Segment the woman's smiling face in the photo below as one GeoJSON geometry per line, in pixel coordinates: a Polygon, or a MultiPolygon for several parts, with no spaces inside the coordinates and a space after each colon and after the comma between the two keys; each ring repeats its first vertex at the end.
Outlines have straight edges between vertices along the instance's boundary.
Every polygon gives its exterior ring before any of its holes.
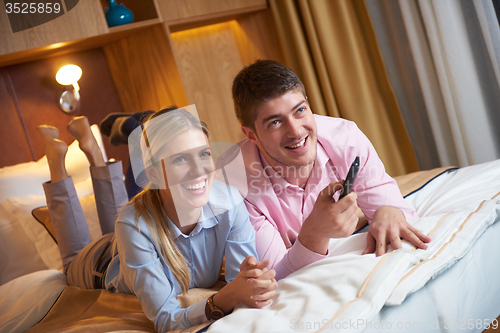
{"type": "Polygon", "coordinates": [[[167,185],[177,210],[200,208],[207,204],[213,180],[214,164],[212,158],[208,139],[201,129],[190,129],[177,134],[161,151],[161,167],[164,179],[167,179],[167,185]]]}

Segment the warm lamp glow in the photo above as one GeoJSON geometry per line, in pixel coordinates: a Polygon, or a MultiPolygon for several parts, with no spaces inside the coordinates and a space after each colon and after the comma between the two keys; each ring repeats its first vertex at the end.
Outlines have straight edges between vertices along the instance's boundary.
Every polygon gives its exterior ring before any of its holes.
{"type": "Polygon", "coordinates": [[[75,86],[75,90],[79,91],[79,88],[77,84],[77,81],[81,78],[82,72],[81,68],[79,66],[75,65],[66,65],[59,69],[59,70],[56,75],[56,80],[59,84],[64,85],[69,85],[73,84],[75,86]]]}
{"type": "Polygon", "coordinates": [[[74,88],[73,91],[68,90],[64,91],[59,100],[59,105],[65,113],[72,113],[76,111],[79,106],[80,96],[79,92],[80,88],[77,82],[81,77],[82,71],[80,67],[75,65],[71,65],[67,65],[60,68],[56,74],[56,80],[59,84],[64,85],[73,85],[74,88]]]}

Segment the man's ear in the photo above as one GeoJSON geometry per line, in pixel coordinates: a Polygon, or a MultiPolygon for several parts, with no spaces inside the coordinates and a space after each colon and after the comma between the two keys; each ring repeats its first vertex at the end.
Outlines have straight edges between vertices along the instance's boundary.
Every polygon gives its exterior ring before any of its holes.
{"type": "Polygon", "coordinates": [[[255,132],[255,131],[248,127],[241,125],[241,129],[242,131],[248,139],[249,140],[253,143],[255,144],[257,141],[257,136],[255,132]]]}

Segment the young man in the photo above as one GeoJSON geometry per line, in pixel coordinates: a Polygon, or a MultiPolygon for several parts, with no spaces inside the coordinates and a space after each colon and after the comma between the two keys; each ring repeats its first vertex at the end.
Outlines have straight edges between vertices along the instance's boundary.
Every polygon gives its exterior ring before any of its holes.
{"type": "Polygon", "coordinates": [[[377,256],[386,253],[386,244],[391,243],[394,249],[401,248],[401,239],[406,239],[419,248],[426,249],[429,238],[411,226],[408,222],[418,217],[404,201],[394,180],[385,173],[384,167],[370,142],[354,123],[343,119],[313,115],[306,97],[305,88],[294,72],[280,63],[268,60],[260,60],[240,71],[233,81],[232,91],[236,114],[246,138],[238,143],[242,152],[247,175],[248,193],[245,199],[256,234],[257,251],[261,261],[269,259],[278,279],[326,256],[330,239],[346,237],[354,233],[358,220],[357,212],[358,204],[370,223],[365,254],[375,252],[377,256]],[[338,201],[338,192],[356,155],[360,157],[360,168],[352,193],[338,201]]]}

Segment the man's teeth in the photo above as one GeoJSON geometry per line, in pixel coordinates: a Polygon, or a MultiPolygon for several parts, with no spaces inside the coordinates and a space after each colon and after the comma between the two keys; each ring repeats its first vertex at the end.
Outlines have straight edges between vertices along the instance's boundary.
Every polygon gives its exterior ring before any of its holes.
{"type": "Polygon", "coordinates": [[[304,145],[306,138],[303,139],[303,140],[296,144],[291,146],[289,146],[287,147],[292,149],[300,147],[304,145]]]}
{"type": "Polygon", "coordinates": [[[183,185],[183,187],[189,190],[196,190],[204,188],[206,186],[206,182],[204,181],[201,182],[197,184],[189,185],[183,185]]]}

